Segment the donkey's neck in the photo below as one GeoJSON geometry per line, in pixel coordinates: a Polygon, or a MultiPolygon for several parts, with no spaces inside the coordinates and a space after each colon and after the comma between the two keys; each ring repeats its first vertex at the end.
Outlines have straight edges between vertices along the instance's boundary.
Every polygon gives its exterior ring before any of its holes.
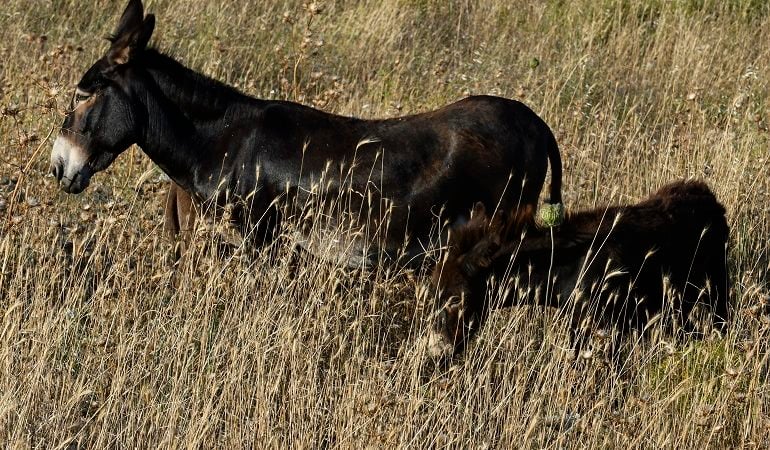
{"type": "Polygon", "coordinates": [[[178,184],[189,192],[205,197],[211,196],[210,186],[217,184],[217,179],[203,186],[200,180],[208,177],[214,171],[224,176],[223,169],[226,147],[222,143],[227,137],[229,124],[259,113],[261,101],[247,96],[230,87],[187,68],[172,58],[153,50],[147,50],[143,56],[142,66],[146,69],[145,90],[144,97],[148,114],[147,123],[139,144],[151,159],[178,184]]]}

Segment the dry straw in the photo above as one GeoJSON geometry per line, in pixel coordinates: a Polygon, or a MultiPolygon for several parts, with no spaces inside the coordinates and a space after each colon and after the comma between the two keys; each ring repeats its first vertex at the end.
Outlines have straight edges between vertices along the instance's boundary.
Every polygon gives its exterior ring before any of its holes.
{"type": "MultiPolygon", "coordinates": [[[[628,340],[622,369],[605,364],[597,350],[572,359],[562,315],[550,309],[520,308],[497,312],[459,360],[447,368],[425,369],[425,350],[418,345],[432,316],[432,298],[423,274],[380,265],[366,271],[347,270],[332,257],[325,262],[292,252],[297,221],[271,246],[256,254],[242,248],[218,257],[219,235],[209,228],[200,229],[186,257],[176,268],[169,259],[174,250],[161,234],[164,181],[152,175],[135,190],[137,177],[153,165],[134,148],[76,198],[60,193],[47,173],[47,156],[36,150],[49,130],[58,126],[78,76],[106,49],[105,37],[123,6],[121,0],[103,2],[5,0],[0,11],[0,287],[0,445],[5,448],[662,448],[762,448],[770,431],[770,393],[768,389],[768,278],[770,181],[768,171],[768,6],[761,1],[458,1],[411,0],[302,2],[148,0],[147,7],[159,17],[157,45],[195,68],[260,97],[298,100],[340,113],[372,117],[416,112],[443,105],[470,93],[498,94],[525,101],[552,126],[562,149],[565,169],[565,203],[574,208],[637,200],[669,180],[691,177],[707,180],[727,208],[731,227],[732,321],[727,334],[689,342],[663,332],[628,340]]],[[[343,247],[352,231],[341,227],[313,239],[320,249],[333,240],[343,247]]],[[[376,241],[379,229],[363,229],[359,237],[376,241]]],[[[501,295],[493,284],[490,299],[501,295]]]]}

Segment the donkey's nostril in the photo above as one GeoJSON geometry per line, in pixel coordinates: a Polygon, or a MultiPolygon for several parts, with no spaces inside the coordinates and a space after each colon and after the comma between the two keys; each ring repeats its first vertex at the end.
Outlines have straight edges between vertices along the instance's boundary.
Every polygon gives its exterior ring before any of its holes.
{"type": "Polygon", "coordinates": [[[64,167],[63,165],[59,160],[51,165],[51,171],[52,175],[56,178],[57,181],[61,181],[64,176],[64,167]]]}
{"type": "Polygon", "coordinates": [[[52,175],[58,180],[56,181],[61,180],[62,171],[60,170],[60,166],[57,164],[52,164],[50,169],[52,175]]]}

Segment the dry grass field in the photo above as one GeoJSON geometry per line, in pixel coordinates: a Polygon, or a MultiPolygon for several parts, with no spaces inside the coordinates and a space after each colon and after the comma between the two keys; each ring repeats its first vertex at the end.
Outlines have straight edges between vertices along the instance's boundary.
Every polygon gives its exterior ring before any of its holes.
{"type": "Polygon", "coordinates": [[[331,0],[308,3],[297,0],[147,0],[145,7],[159,18],[153,43],[192,67],[258,97],[295,100],[333,112],[370,118],[430,110],[471,94],[493,94],[523,100],[553,128],[564,157],[566,205],[573,209],[638,200],[668,181],[689,177],[707,180],[726,207],[731,228],[730,254],[732,321],[725,337],[712,333],[700,340],[678,340],[660,333],[627,342],[621,371],[598,355],[573,360],[563,318],[550,310],[524,307],[496,312],[462,357],[448,367],[425,370],[426,349],[419,345],[431,318],[433,299],[425,275],[382,265],[367,273],[303,257],[293,263],[289,237],[256,254],[239,250],[223,258],[213,251],[219,226],[200,227],[188,255],[177,268],[172,263],[173,246],[162,234],[162,210],[167,184],[137,147],[128,150],[79,197],[62,193],[48,172],[48,154],[78,78],[107,48],[106,40],[124,6],[123,0],[3,0],[0,11],[0,448],[770,448],[770,287],[768,283],[770,242],[770,78],[770,5],[761,0],[570,0],[550,1],[331,0]]]}

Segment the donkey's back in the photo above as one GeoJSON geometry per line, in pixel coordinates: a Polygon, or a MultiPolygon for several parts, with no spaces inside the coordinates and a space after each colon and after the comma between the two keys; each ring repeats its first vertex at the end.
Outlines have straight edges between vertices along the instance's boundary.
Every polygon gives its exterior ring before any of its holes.
{"type": "MultiPolygon", "coordinates": [[[[698,302],[710,304],[718,326],[723,327],[727,320],[728,284],[726,256],[729,231],[724,208],[706,184],[695,181],[682,181],[666,185],[647,199],[635,205],[610,209],[616,216],[597,210],[579,214],[567,223],[575,222],[584,229],[571,231],[587,244],[590,235],[593,254],[587,258],[591,265],[583,276],[584,283],[605,280],[601,287],[604,292],[620,293],[625,300],[613,308],[613,321],[643,326],[649,318],[662,310],[666,299],[673,299],[672,303],[685,320],[698,302]],[[591,219],[596,220],[603,214],[604,218],[601,226],[587,226],[591,219]],[[613,273],[612,277],[607,278],[607,272],[613,273]]],[[[565,229],[560,234],[570,236],[571,232],[565,229]]]]}

